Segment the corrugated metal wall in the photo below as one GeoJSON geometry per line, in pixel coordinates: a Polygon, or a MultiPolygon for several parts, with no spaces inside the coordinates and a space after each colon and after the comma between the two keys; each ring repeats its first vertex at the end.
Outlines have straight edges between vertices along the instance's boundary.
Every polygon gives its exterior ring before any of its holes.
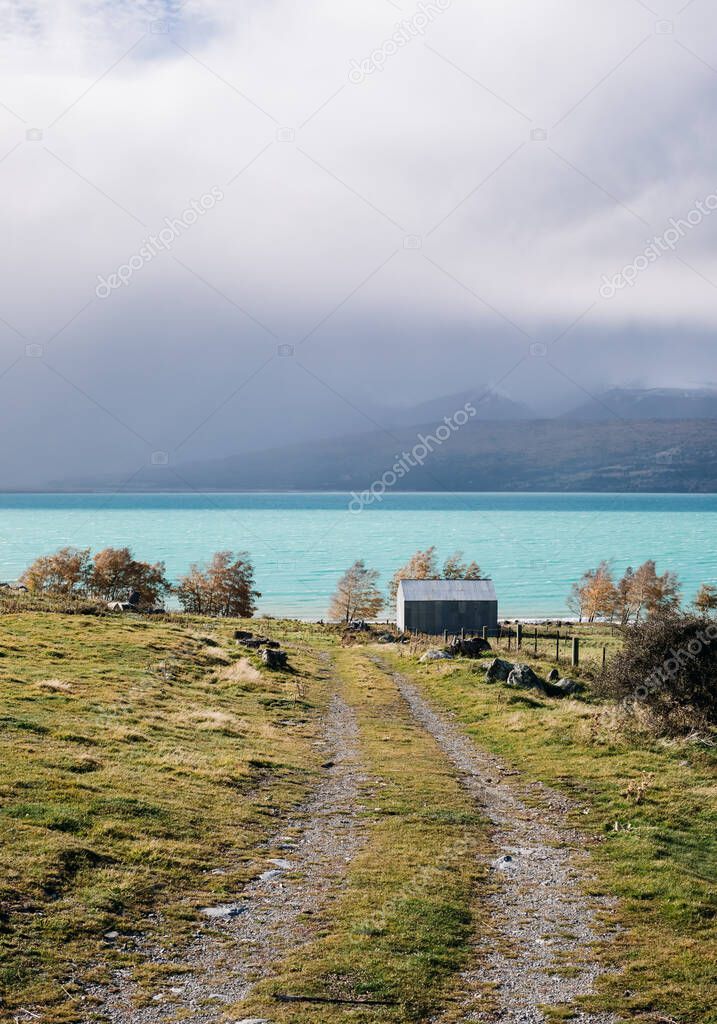
{"type": "Polygon", "coordinates": [[[399,628],[435,635],[441,634],[445,630],[456,634],[462,629],[479,632],[484,625],[493,629],[497,627],[498,615],[498,607],[495,601],[476,602],[444,601],[406,601],[398,616],[399,628]]]}

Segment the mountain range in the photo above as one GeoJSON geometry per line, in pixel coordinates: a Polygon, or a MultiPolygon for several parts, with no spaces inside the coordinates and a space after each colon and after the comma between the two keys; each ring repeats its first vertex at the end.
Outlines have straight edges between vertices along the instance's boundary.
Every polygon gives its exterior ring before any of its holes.
{"type": "MultiPolygon", "coordinates": [[[[131,490],[167,490],[230,491],[257,490],[314,490],[365,491],[401,460],[406,468],[391,485],[392,490],[505,491],[568,491],[717,492],[717,392],[705,390],[621,388],[605,392],[568,413],[551,418],[539,417],[528,407],[495,393],[482,400],[482,394],[467,391],[397,411],[374,409],[366,417],[376,428],[367,432],[261,450],[213,460],[147,468],[132,479],[131,490]],[[477,411],[443,441],[435,433],[438,425],[469,404],[477,411]],[[418,460],[411,454],[433,436],[429,454],[418,460]]],[[[85,480],[63,489],[115,489],[116,481],[85,480]]]]}

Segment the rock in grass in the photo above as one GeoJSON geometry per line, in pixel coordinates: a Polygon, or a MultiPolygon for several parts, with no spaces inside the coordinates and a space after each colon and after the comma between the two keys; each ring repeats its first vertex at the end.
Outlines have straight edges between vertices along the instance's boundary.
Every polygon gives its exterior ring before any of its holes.
{"type": "Polygon", "coordinates": [[[486,674],[486,681],[491,683],[500,681],[505,683],[514,667],[512,663],[501,659],[495,658],[489,665],[486,674]]]}
{"type": "Polygon", "coordinates": [[[452,655],[445,651],[437,649],[429,650],[419,659],[421,663],[444,660],[452,660],[452,655]]]}
{"type": "Polygon", "coordinates": [[[568,678],[563,678],[553,685],[562,695],[568,695],[583,692],[585,688],[583,684],[568,678]]]}
{"type": "Polygon", "coordinates": [[[398,637],[389,633],[385,633],[380,635],[377,639],[377,643],[388,644],[398,643],[398,637]]]}
{"type": "Polygon", "coordinates": [[[560,674],[557,668],[552,668],[547,676],[547,681],[553,683],[557,683],[560,679],[560,674]]]}
{"type": "Polygon", "coordinates": [[[491,650],[490,644],[484,638],[468,638],[462,639],[458,638],[447,650],[454,656],[462,656],[470,658],[477,658],[491,650]]]}
{"type": "Polygon", "coordinates": [[[542,682],[530,666],[523,664],[515,664],[506,681],[507,685],[514,688],[525,689],[535,689],[543,691],[544,689],[542,682]]]}
{"type": "Polygon", "coordinates": [[[287,656],[286,652],[267,647],[261,650],[261,657],[262,663],[271,669],[280,669],[286,667],[287,661],[287,656]]]}

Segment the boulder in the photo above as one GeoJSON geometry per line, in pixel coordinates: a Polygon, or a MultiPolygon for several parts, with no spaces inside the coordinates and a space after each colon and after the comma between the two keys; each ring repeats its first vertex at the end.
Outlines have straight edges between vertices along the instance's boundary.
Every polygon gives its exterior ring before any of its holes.
{"type": "Polygon", "coordinates": [[[444,650],[432,649],[426,652],[420,659],[421,663],[444,660],[452,660],[452,654],[444,650]]]}
{"type": "Polygon", "coordinates": [[[508,686],[515,688],[526,689],[535,689],[543,691],[543,684],[531,667],[525,664],[515,664],[506,681],[508,686]]]}
{"type": "Polygon", "coordinates": [[[263,664],[270,669],[281,669],[286,667],[287,663],[287,656],[286,652],[266,647],[261,650],[261,659],[263,664]]]}
{"type": "Polygon", "coordinates": [[[480,638],[468,638],[464,639],[457,639],[446,649],[454,656],[462,656],[472,658],[476,658],[481,656],[491,649],[490,645],[487,640],[480,638]]]}
{"type": "Polygon", "coordinates": [[[512,663],[501,659],[495,658],[488,666],[486,674],[486,682],[506,682],[514,667],[512,663]]]}
{"type": "Polygon", "coordinates": [[[234,638],[239,641],[244,641],[249,640],[253,638],[253,633],[249,631],[240,630],[236,630],[234,634],[234,638]]]}
{"type": "Polygon", "coordinates": [[[555,690],[559,691],[559,695],[570,695],[583,692],[585,688],[583,684],[568,678],[563,678],[553,684],[555,690]]]}
{"type": "Polygon", "coordinates": [[[560,674],[556,667],[551,669],[546,678],[548,682],[557,683],[560,679],[560,674]]]}

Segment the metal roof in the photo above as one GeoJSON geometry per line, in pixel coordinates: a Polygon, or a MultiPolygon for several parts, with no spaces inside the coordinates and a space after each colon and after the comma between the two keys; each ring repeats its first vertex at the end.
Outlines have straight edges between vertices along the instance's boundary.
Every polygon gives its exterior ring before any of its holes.
{"type": "Polygon", "coordinates": [[[497,597],[493,581],[489,579],[473,580],[460,579],[456,580],[434,579],[422,579],[416,580],[402,579],[399,584],[399,590],[404,600],[411,601],[496,601],[497,597]]]}

